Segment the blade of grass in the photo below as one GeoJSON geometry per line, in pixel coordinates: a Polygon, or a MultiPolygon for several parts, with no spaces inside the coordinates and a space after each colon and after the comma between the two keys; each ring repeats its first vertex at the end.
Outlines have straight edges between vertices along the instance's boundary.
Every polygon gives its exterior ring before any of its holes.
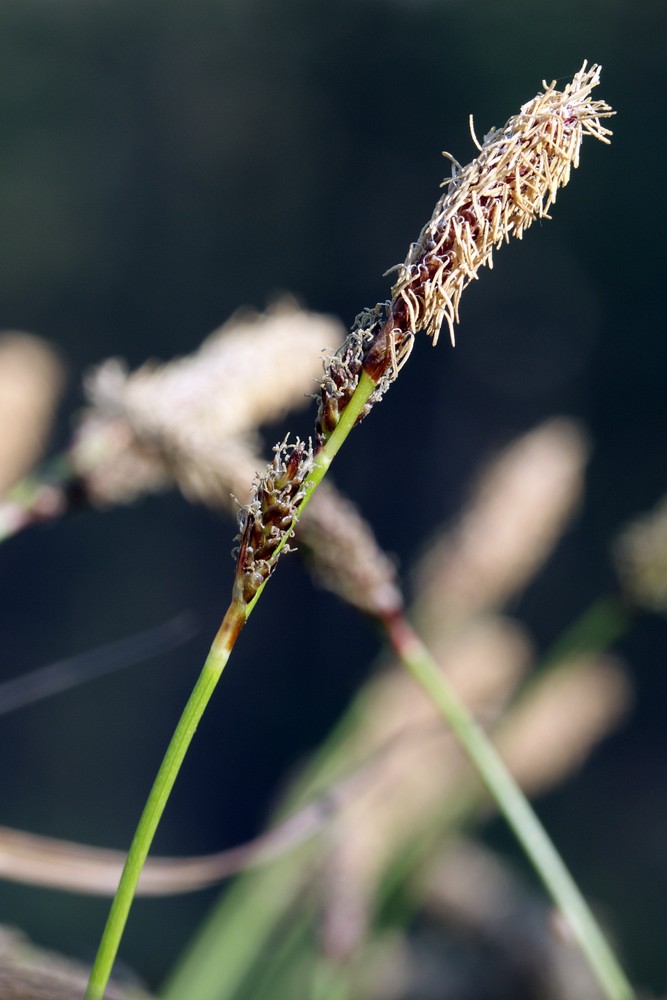
{"type": "MultiPolygon", "coordinates": [[[[141,873],[161,818],[191,741],[241,631],[265,587],[265,579],[247,605],[235,595],[226,613],[201,672],[172,737],[136,829],[115,897],[112,904],[92,969],[84,1000],[102,1000],[111,974],[141,873]]],[[[294,523],[321,481],[345,439],[358,420],[377,384],[363,371],[356,388],[337,425],[316,457],[304,498],[295,516],[294,523]]],[[[275,552],[276,557],[291,535],[287,530],[275,552]]]]}
{"type": "MultiPolygon", "coordinates": [[[[163,988],[163,1000],[179,1000],[189,986],[191,1000],[233,1000],[238,983],[244,980],[259,961],[267,943],[280,925],[309,876],[312,863],[312,859],[296,865],[289,871],[281,865],[281,876],[276,880],[271,869],[245,874],[239,877],[214,906],[205,924],[179,959],[176,969],[163,988]],[[233,976],[228,990],[226,983],[230,962],[233,976]]],[[[394,897],[448,830],[459,832],[472,822],[482,803],[483,790],[466,780],[456,789],[436,821],[429,824],[392,862],[383,879],[376,902],[378,912],[395,905],[394,897]]],[[[568,628],[536,668],[535,678],[539,680],[544,670],[557,669],[559,662],[573,654],[594,654],[608,649],[630,626],[632,619],[614,597],[594,604],[568,628]]],[[[335,783],[346,766],[347,739],[364,718],[369,690],[363,689],[357,695],[330,735],[300,776],[280,810],[281,814],[296,807],[335,783]]],[[[414,904],[405,899],[403,904],[410,909],[414,904]]],[[[523,694],[528,695],[531,689],[530,683],[523,694]]]]}
{"type": "Polygon", "coordinates": [[[398,617],[388,626],[388,634],[393,648],[406,669],[425,692],[453,733],[520,843],[552,899],[564,916],[604,994],[610,1000],[633,1000],[634,991],[577,886],[530,805],[487,736],[462,703],[422,642],[403,617],[398,617]]]}
{"type": "Polygon", "coordinates": [[[175,730],[139,821],[111,908],[83,1000],[102,1000],[110,976],[140,875],[161,817],[181,766],[197,727],[225,666],[243,622],[243,609],[232,603],[221,625],[202,670],[175,730]]]}

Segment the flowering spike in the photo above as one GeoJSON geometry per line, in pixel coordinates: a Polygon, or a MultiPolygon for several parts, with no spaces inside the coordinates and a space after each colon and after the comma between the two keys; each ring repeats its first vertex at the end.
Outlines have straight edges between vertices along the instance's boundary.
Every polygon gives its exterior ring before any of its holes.
{"type": "Polygon", "coordinates": [[[600,121],[614,113],[604,101],[591,101],[591,91],[599,83],[600,67],[585,64],[562,91],[556,89],[555,81],[549,84],[501,128],[491,130],[480,144],[470,119],[471,135],[480,155],[464,168],[450,153],[442,154],[452,162],[451,176],[442,183],[446,190],[403,263],[392,269],[399,272],[390,300],[360,314],[348,340],[331,359],[321,387],[317,429],[317,446],[322,448],[357,386],[361,371],[377,386],[360,417],[364,416],[395,378],[409,356],[416,334],[423,329],[437,342],[442,323],[446,321],[453,345],[461,294],[483,265],[492,268],[492,251],[513,236],[519,237],[538,218],[546,218],[559,188],[568,182],[572,169],[578,166],[581,141],[586,134],[608,143],[610,132],[600,121]]]}
{"type": "Polygon", "coordinates": [[[481,155],[463,168],[452,157],[452,176],[443,182],[446,190],[403,264],[398,266],[398,279],[391,293],[394,329],[415,334],[423,328],[436,343],[442,323],[446,320],[453,344],[455,323],[459,321],[459,303],[462,292],[483,265],[492,266],[492,251],[513,235],[520,237],[536,218],[547,218],[558,189],[568,182],[572,168],[578,167],[581,142],[586,133],[607,143],[610,133],[599,120],[614,113],[604,101],[591,101],[590,92],[599,82],[600,67],[586,68],[586,62],[562,92],[543,82],[544,89],[502,128],[490,131],[480,145],[472,133],[481,155]]]}
{"type": "Polygon", "coordinates": [[[286,440],[274,447],[274,457],[266,472],[255,484],[253,500],[241,510],[239,544],[234,585],[234,592],[244,604],[249,604],[275,569],[280,552],[288,548],[287,540],[292,533],[299,506],[305,495],[308,475],[313,467],[313,448],[298,439],[292,446],[286,440]]]}
{"type": "Polygon", "coordinates": [[[578,167],[581,141],[588,134],[606,143],[611,133],[600,121],[614,113],[604,101],[591,101],[590,92],[599,83],[600,67],[584,65],[562,92],[543,82],[544,89],[501,128],[490,131],[480,145],[470,124],[479,156],[464,168],[450,153],[443,154],[452,164],[451,176],[442,183],[446,190],[416,242],[411,245],[405,262],[394,268],[399,276],[393,288],[391,302],[385,306],[385,319],[364,356],[363,368],[366,375],[386,388],[408,357],[416,334],[424,329],[436,344],[443,321],[447,323],[453,345],[455,324],[459,321],[459,297],[484,264],[492,268],[492,251],[515,234],[519,239],[536,218],[546,218],[559,188],[568,182],[572,168],[578,167]]]}
{"type": "MultiPolygon", "coordinates": [[[[318,402],[318,411],[316,419],[316,441],[318,449],[324,446],[328,438],[338,423],[341,415],[348,404],[357,387],[361,371],[368,351],[386,320],[389,303],[380,303],[373,309],[363,310],[356,318],[351,332],[337,351],[325,358],[324,373],[317,396],[318,402]]],[[[362,410],[359,420],[363,419],[381,394],[381,389],[377,390],[362,410]]]]}

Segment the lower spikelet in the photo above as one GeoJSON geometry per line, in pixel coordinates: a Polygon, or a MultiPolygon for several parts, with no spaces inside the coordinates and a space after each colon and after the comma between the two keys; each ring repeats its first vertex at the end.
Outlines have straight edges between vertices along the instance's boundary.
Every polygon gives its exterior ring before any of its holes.
{"type": "Polygon", "coordinates": [[[591,101],[590,92],[599,83],[600,66],[586,67],[586,62],[562,92],[556,89],[554,81],[528,103],[501,128],[486,134],[478,157],[464,168],[446,153],[453,164],[452,177],[444,181],[445,192],[403,264],[398,266],[398,279],[392,291],[392,310],[396,328],[414,334],[423,329],[437,341],[442,322],[446,321],[454,343],[454,324],[458,322],[460,295],[483,265],[492,266],[492,250],[515,234],[519,239],[536,218],[546,218],[559,188],[568,182],[572,168],[577,168],[582,137],[588,134],[606,143],[611,132],[599,120],[614,113],[604,101],[591,101]]]}
{"type": "Polygon", "coordinates": [[[308,476],[313,467],[313,448],[298,439],[290,446],[287,439],[274,447],[274,458],[267,470],[255,483],[251,502],[241,509],[239,542],[234,587],[235,594],[243,604],[249,604],[275,569],[280,553],[288,550],[287,540],[293,533],[299,507],[306,494],[308,476]]]}

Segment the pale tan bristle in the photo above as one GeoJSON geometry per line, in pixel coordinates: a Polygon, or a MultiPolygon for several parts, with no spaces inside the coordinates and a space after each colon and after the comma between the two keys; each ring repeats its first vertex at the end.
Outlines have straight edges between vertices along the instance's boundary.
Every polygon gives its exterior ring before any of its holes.
{"type": "Polygon", "coordinates": [[[462,292],[483,265],[492,267],[492,251],[513,235],[519,238],[537,218],[546,218],[560,188],[568,182],[572,169],[578,167],[580,146],[585,134],[607,143],[610,132],[600,120],[614,113],[604,101],[591,100],[591,91],[599,83],[600,67],[584,65],[562,92],[551,82],[501,128],[490,131],[481,145],[470,127],[480,155],[464,168],[447,153],[453,164],[453,174],[443,182],[446,190],[403,264],[398,266],[398,279],[392,291],[392,310],[397,327],[414,334],[423,329],[437,342],[442,323],[446,321],[453,343],[462,292]]]}

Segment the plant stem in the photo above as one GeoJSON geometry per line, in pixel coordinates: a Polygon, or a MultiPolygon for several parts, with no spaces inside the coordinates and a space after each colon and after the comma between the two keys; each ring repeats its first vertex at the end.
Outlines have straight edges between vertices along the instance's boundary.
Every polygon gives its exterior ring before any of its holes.
{"type": "MultiPolygon", "coordinates": [[[[313,855],[304,856],[301,850],[263,870],[243,873],[220,898],[177,962],[161,992],[165,1000],[180,1000],[185,991],[196,1000],[226,1000],[241,995],[242,985],[255,965],[263,963],[270,936],[286,921],[286,914],[311,873],[313,855]],[[227,988],[227,973],[232,961],[235,966],[231,984],[227,988]],[[285,867],[296,859],[294,867],[285,867]],[[274,881],[278,871],[280,880],[274,881]]],[[[460,831],[473,821],[480,805],[481,790],[467,782],[454,789],[437,820],[415,837],[385,873],[378,894],[377,906],[381,910],[443,837],[443,831],[460,831]]],[[[300,775],[280,809],[280,814],[296,809],[337,781],[348,765],[344,764],[346,742],[363,722],[369,695],[369,688],[363,688],[300,775]]],[[[610,596],[595,603],[569,627],[537,666],[537,676],[543,668],[554,668],[562,657],[577,652],[602,652],[627,631],[634,617],[618,599],[610,596]]]]}
{"type": "Polygon", "coordinates": [[[591,911],[544,829],[493,745],[456,695],[429,652],[404,617],[398,617],[386,623],[389,640],[404,666],[426,693],[450,728],[513,831],[553,900],[563,914],[607,1000],[633,1000],[635,993],[616,959],[591,911]]]}
{"type": "Polygon", "coordinates": [[[90,977],[84,1000],[102,1000],[112,969],[140,875],[160,820],[184,758],[201,718],[222,673],[238,635],[245,621],[245,607],[233,603],[224,618],[199,677],[184,709],[170,742],[136,829],[116,894],[113,901],[90,977]]]}
{"type": "MultiPolygon", "coordinates": [[[[84,1000],[102,1000],[112,970],[143,866],[172,789],[196,729],[227,662],[239,633],[264,589],[266,581],[248,604],[233,600],[224,618],[196,684],[174,732],[139,821],[110,911],[90,977],[84,1000]]],[[[339,422],[316,457],[306,494],[297,513],[294,523],[326,473],[333,459],[357,421],[369,398],[378,385],[362,370],[356,389],[342,413],[339,422]]],[[[276,556],[289,538],[289,531],[276,551],[276,556]]]]}
{"type": "MultiPolygon", "coordinates": [[[[608,1000],[631,1000],[634,994],[578,889],[527,802],[491,744],[451,690],[424,646],[403,617],[386,622],[388,637],[403,663],[430,697],[450,727],[496,801],[556,903],[564,913],[608,1000]]],[[[201,673],[172,738],[139,822],[103,934],[84,1000],[102,1000],[118,949],[141,872],[162,814],[195,731],[230,655],[238,635],[264,589],[266,581],[247,605],[233,601],[223,621],[201,673]]],[[[294,524],[326,472],[378,384],[363,370],[357,387],[334,430],[316,456],[307,491],[298,511],[294,524]]]]}

